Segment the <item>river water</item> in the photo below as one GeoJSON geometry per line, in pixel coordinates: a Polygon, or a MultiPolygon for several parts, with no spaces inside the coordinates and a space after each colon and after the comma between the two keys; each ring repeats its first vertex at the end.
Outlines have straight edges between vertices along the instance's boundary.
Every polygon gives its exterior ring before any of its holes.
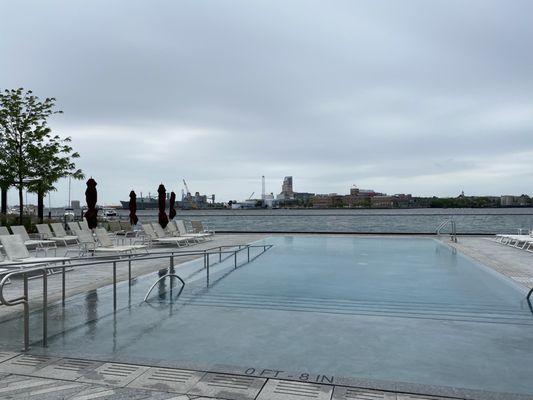
{"type": "MultiPolygon", "coordinates": [[[[478,234],[516,233],[518,229],[533,229],[533,208],[502,208],[500,209],[406,209],[384,210],[358,209],[330,209],[326,210],[312,209],[243,210],[203,210],[177,211],[177,219],[196,219],[207,223],[217,231],[249,232],[341,232],[364,233],[434,233],[438,225],[445,219],[452,218],[456,221],[458,233],[478,234]]],[[[146,210],[137,212],[141,221],[157,220],[157,210],[146,210]]],[[[120,210],[121,217],[127,217],[128,210],[120,210]]]]}

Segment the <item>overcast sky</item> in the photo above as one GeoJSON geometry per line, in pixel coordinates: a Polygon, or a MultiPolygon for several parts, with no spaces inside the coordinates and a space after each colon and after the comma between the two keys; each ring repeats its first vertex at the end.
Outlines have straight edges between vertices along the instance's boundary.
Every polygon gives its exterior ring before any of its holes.
{"type": "MultiPolygon", "coordinates": [[[[499,194],[533,193],[533,3],[529,0],[310,1],[198,1],[108,1],[14,1],[0,0],[0,88],[25,87],[42,97],[54,96],[63,113],[50,121],[56,133],[72,137],[74,146],[80,153],[79,167],[98,181],[100,203],[112,204],[127,198],[129,190],[154,194],[160,181],[180,196],[184,177],[192,191],[213,194],[220,200],[245,199],[253,192],[260,196],[262,174],[267,177],[267,191],[279,193],[284,175],[293,175],[295,191],[346,193],[352,184],[393,194],[403,192],[416,195],[499,194]]],[[[64,205],[68,197],[64,181],[52,196],[52,205],[64,205]]],[[[73,183],[72,199],[83,199],[84,182],[73,183]]]]}

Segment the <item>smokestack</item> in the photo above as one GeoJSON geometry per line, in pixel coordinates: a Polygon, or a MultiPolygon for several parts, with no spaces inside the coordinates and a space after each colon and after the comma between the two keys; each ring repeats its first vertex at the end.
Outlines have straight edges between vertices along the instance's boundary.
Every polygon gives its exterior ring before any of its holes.
{"type": "Polygon", "coordinates": [[[265,177],[263,174],[262,179],[262,200],[265,200],[265,177]]]}

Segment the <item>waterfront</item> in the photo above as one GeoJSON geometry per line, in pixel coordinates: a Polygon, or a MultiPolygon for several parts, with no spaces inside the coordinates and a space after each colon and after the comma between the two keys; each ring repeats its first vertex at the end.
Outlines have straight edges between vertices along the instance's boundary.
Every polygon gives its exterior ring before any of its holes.
{"type": "MultiPolygon", "coordinates": [[[[353,209],[330,209],[326,210],[308,209],[249,210],[178,210],[176,219],[199,219],[219,231],[246,232],[322,232],[365,233],[434,233],[438,225],[445,219],[453,217],[457,224],[458,232],[464,234],[516,233],[518,229],[533,229],[533,208],[499,208],[497,209],[409,209],[387,210],[353,209]]],[[[157,220],[157,211],[154,210],[138,211],[140,221],[157,220]]],[[[119,216],[127,219],[128,211],[119,209],[119,216]]]]}

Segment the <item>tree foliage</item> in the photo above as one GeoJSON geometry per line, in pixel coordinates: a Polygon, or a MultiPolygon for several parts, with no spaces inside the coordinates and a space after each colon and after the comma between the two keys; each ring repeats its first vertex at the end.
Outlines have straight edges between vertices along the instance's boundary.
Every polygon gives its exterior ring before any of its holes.
{"type": "Polygon", "coordinates": [[[70,144],[70,137],[62,138],[58,135],[54,135],[46,122],[51,115],[63,113],[55,108],[55,98],[46,98],[42,101],[30,91],[20,88],[0,91],[0,153],[2,157],[0,164],[0,183],[9,186],[15,186],[19,192],[20,217],[22,221],[23,205],[23,187],[27,187],[29,191],[35,192],[42,196],[49,191],[55,189],[54,185],[61,177],[72,176],[79,179],[84,177],[82,171],[76,168],[74,160],[79,157],[79,153],[74,152],[70,144]]]}

